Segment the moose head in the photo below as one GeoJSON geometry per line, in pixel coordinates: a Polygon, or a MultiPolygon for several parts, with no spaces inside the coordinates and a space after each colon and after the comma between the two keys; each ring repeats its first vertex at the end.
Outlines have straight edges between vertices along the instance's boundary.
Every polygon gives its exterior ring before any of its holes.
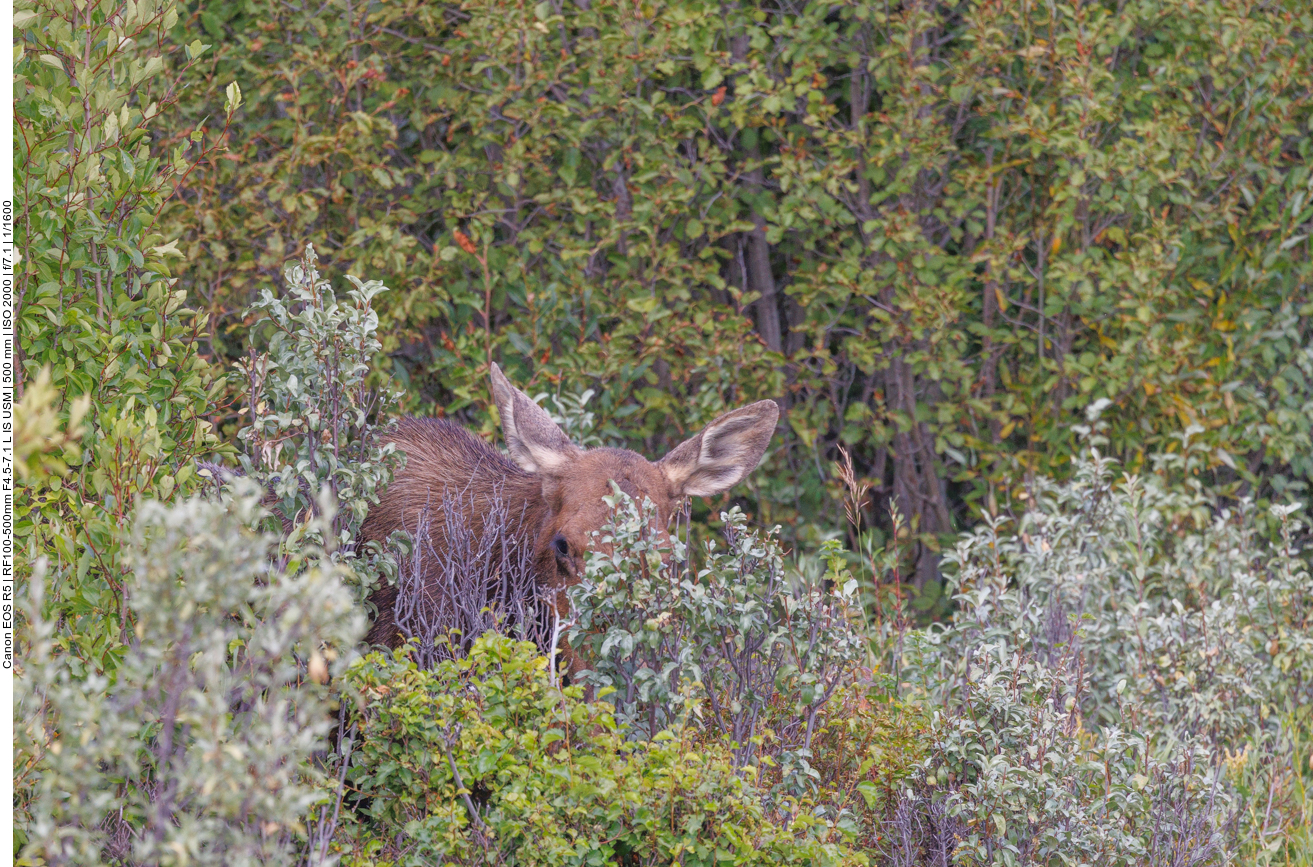
{"type": "Polygon", "coordinates": [[[667,528],[677,506],[687,497],[716,495],[738,483],[760,462],[778,421],[778,405],[767,399],[722,415],[700,432],[654,463],[627,449],[599,448],[585,450],[572,443],[542,408],[509,382],[494,363],[492,370],[493,395],[500,414],[506,444],[513,462],[540,481],[542,508],[535,548],[542,578],[553,568],[563,584],[577,579],[594,534],[604,526],[610,514],[603,498],[611,493],[612,483],[635,500],[649,499],[655,505],[661,529],[667,528]]]}

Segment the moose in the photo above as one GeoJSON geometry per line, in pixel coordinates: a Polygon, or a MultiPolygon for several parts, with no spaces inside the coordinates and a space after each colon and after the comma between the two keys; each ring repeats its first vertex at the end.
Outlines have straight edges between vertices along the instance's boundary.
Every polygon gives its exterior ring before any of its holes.
{"type": "MultiPolygon", "coordinates": [[[[478,536],[494,513],[510,517],[493,530],[495,551],[484,549],[484,557],[517,564],[535,590],[549,599],[557,614],[563,614],[560,589],[580,580],[585,556],[610,515],[604,497],[612,494],[612,483],[635,500],[649,499],[656,508],[658,533],[666,534],[673,515],[686,497],[715,495],[737,484],[760,463],[780,415],[775,401],[763,400],[723,414],[655,463],[630,450],[615,448],[582,449],[571,441],[544,410],[509,382],[495,362],[490,368],[493,394],[510,459],[459,425],[442,418],[403,418],[387,437],[406,457],[405,464],[365,519],[361,539],[385,542],[397,529],[424,540],[434,556],[416,566],[415,585],[432,600],[452,593],[450,572],[440,577],[436,571],[454,544],[453,523],[478,536]],[[518,547],[518,557],[507,556],[518,547]]],[[[383,585],[370,598],[378,613],[368,637],[369,643],[394,648],[404,640],[398,618],[398,584],[383,585]]]]}

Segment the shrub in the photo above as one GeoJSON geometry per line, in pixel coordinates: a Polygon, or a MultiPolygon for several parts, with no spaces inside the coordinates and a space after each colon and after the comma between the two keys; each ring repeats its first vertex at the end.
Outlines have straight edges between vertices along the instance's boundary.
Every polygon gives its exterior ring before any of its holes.
{"type": "MultiPolygon", "coordinates": [[[[266,311],[272,334],[264,354],[253,349],[239,378],[250,385],[250,428],[241,431],[243,480],[214,462],[202,462],[202,470],[226,485],[171,509],[142,495],[170,495],[176,488],[141,486],[114,509],[140,499],[132,529],[105,518],[89,553],[103,554],[130,571],[113,590],[127,600],[109,631],[61,613],[87,614],[89,556],[68,557],[85,539],[87,513],[63,510],[70,464],[87,466],[79,422],[105,396],[99,392],[73,402],[63,422],[56,394],[44,370],[30,385],[20,412],[18,453],[25,494],[55,519],[29,537],[27,555],[36,563],[43,544],[61,555],[52,566],[47,558],[28,584],[32,600],[19,640],[27,649],[21,673],[18,826],[29,855],[51,863],[285,863],[320,851],[328,817],[308,808],[329,797],[309,756],[323,750],[332,702],[323,687],[331,659],[355,646],[364,622],[358,604],[380,572],[387,576],[393,561],[379,550],[356,551],[354,533],[399,458],[375,440],[371,414],[395,396],[366,387],[377,322],[370,303],[382,286],[362,283],[342,305],[314,269],[314,252],[308,248],[301,262],[289,269],[290,301],[266,294],[256,310],[266,311]],[[117,633],[128,622],[136,625],[121,643],[117,633]],[[50,604],[47,587],[66,598],[50,604]]],[[[146,409],[164,438],[177,434],[178,419],[146,409]]],[[[161,460],[147,437],[143,454],[161,460]]],[[[333,753],[326,769],[340,767],[333,753]]]]}
{"type": "Polygon", "coordinates": [[[1289,867],[1308,867],[1313,864],[1313,707],[1305,707],[1294,713],[1282,716],[1278,733],[1264,743],[1247,745],[1239,751],[1226,753],[1223,762],[1243,809],[1239,845],[1240,863],[1289,867]]]}
{"type": "MultiPolygon", "coordinates": [[[[873,679],[849,683],[836,692],[821,714],[812,743],[809,764],[815,775],[817,814],[827,817],[852,837],[856,844],[873,853],[887,849],[889,824],[926,755],[929,720],[919,707],[899,699],[889,676],[877,674],[873,679]]],[[[767,766],[760,771],[765,780],[776,779],[779,774],[767,766]]]]}
{"type": "Polygon", "coordinates": [[[15,8],[14,176],[19,204],[15,230],[16,395],[20,395],[43,370],[62,399],[54,407],[63,415],[81,398],[86,426],[76,454],[51,451],[50,458],[77,468],[74,473],[25,482],[15,492],[15,536],[20,540],[18,578],[26,580],[35,557],[45,555],[63,579],[45,595],[46,616],[61,625],[51,640],[92,669],[110,673],[131,632],[131,604],[123,595],[131,568],[117,545],[142,496],[166,500],[194,489],[196,458],[222,448],[210,421],[221,405],[222,381],[201,354],[207,319],[192,309],[173,269],[183,255],[158,217],[191,170],[214,156],[237,103],[236,92],[218,112],[220,134],[198,128],[176,133],[180,80],[208,47],[194,42],[171,76],[166,70],[167,34],[179,18],[175,3],[20,1],[15,8]]]}
{"type": "Polygon", "coordinates": [[[608,703],[584,701],[581,687],[557,688],[535,646],[488,633],[475,641],[468,658],[443,660],[429,672],[416,667],[401,650],[390,658],[376,652],[348,670],[345,681],[359,693],[359,742],[348,780],[361,799],[359,824],[343,838],[344,864],[625,864],[856,864],[831,828],[799,810],[787,821],[765,812],[748,779],[736,773],[733,755],[723,744],[703,742],[681,723],[644,742],[626,738],[608,703]]]}
{"type": "Polygon", "coordinates": [[[619,720],[650,738],[678,719],[687,696],[699,703],[703,723],[733,746],[739,767],[752,762],[766,750],[781,767],[792,791],[814,786],[815,773],[807,761],[820,714],[835,691],[851,679],[866,653],[866,641],[854,620],[858,616],[857,580],[840,574],[837,556],[831,560],[832,572],[815,580],[785,570],[780,544],[773,534],[748,531],[744,514],[736,508],[722,514],[724,548],[709,540],[696,567],[687,562],[683,543],[675,539],[673,553],[661,550],[650,503],[641,506],[618,492],[609,500],[614,516],[599,537],[611,552],[591,554],[581,582],[569,590],[572,615],[569,643],[583,654],[592,668],[581,675],[585,682],[609,690],[619,720]]]}
{"type": "Polygon", "coordinates": [[[1248,839],[1270,837],[1271,808],[1304,809],[1280,790],[1292,786],[1289,726],[1281,722],[1309,704],[1313,614],[1308,568],[1293,541],[1300,527],[1289,507],[1271,508],[1282,541],[1274,547],[1264,543],[1251,505],[1224,508],[1196,491],[1167,490],[1154,477],[1113,479],[1113,464],[1093,450],[1078,463],[1071,483],[1035,480],[1026,510],[1010,534],[999,517],[963,538],[951,556],[958,609],[951,622],[911,637],[903,674],[935,712],[919,782],[900,806],[899,840],[959,840],[963,855],[990,863],[1047,863],[1061,852],[1089,863],[1208,863],[1228,858],[1248,839]],[[1252,799],[1260,787],[1267,805],[1257,823],[1252,799]],[[1237,784],[1252,750],[1255,767],[1237,784]]]}
{"type": "Polygon", "coordinates": [[[962,687],[972,647],[995,643],[1060,667],[1082,683],[1080,712],[1094,725],[1130,726],[1146,733],[1161,747],[1198,741],[1214,753],[1237,748],[1279,715],[1313,703],[1313,596],[1308,569],[1293,541],[1301,526],[1290,507],[1274,506],[1270,512],[1280,528],[1280,543],[1273,548],[1255,531],[1258,517],[1248,502],[1225,508],[1196,493],[1167,490],[1154,478],[1128,477],[1114,485],[1112,464],[1095,453],[1078,464],[1072,483],[1036,482],[1032,507],[1020,518],[1016,534],[1004,534],[996,521],[963,538],[952,555],[960,609],[949,626],[931,630],[933,690],[949,694],[962,687]]]}
{"type": "Polygon", "coordinates": [[[239,76],[250,95],[230,140],[236,158],[190,176],[187,204],[168,211],[192,263],[186,282],[216,315],[232,322],[289,255],[314,238],[339,269],[379,275],[398,291],[384,300],[385,347],[413,406],[441,408],[493,432],[483,399],[489,346],[518,381],[595,392],[599,424],[624,428],[629,446],[657,454],[702,424],[735,401],[788,395],[788,418],[768,467],[740,489],[764,521],[813,546],[842,520],[823,470],[842,444],[874,487],[876,518],[895,500],[921,547],[916,577],[927,581],[955,532],[1022,492],[1032,474],[1066,475],[1081,444],[1072,427],[1089,401],[1108,398],[1114,453],[1133,467],[1196,422],[1210,447],[1202,478],[1266,495],[1313,482],[1310,341],[1310,185],[1313,15],[1303,0],[1236,4],[1131,0],[1095,3],[713,3],[696,0],[556,2],[402,0],[314,17],[276,0],[210,0],[178,29],[183,42],[202,32],[217,54],[188,95],[188,120],[219,115],[228,83],[239,76]]]}
{"type": "Polygon", "coordinates": [[[29,646],[17,686],[21,759],[34,765],[35,791],[26,827],[27,855],[50,865],[130,862],[169,865],[292,864],[303,814],[320,797],[309,760],[328,729],[330,701],[325,686],[332,662],[362,636],[363,620],[342,582],[342,572],[310,548],[290,559],[273,556],[278,539],[255,529],[263,517],[255,487],[242,482],[220,500],[193,498],[171,507],[144,502],[122,551],[134,567],[129,589],[136,630],[112,678],[76,670],[74,659],[54,649],[55,625],[41,617],[46,567],[38,567],[27,608],[29,646]]]}
{"type": "MultiPolygon", "coordinates": [[[[371,302],[386,289],[381,283],[348,277],[356,288],[347,291],[349,302],[339,302],[330,284],[320,278],[315,250],[308,244],[299,260],[286,265],[287,296],[282,298],[265,289],[247,315],[257,319],[250,336],[267,340],[263,352],[252,346],[231,377],[245,387],[249,423],[236,434],[242,448],[238,457],[243,474],[264,486],[272,512],[280,519],[284,548],[292,553],[305,544],[324,546],[338,561],[352,561],[349,580],[358,602],[364,602],[380,577],[395,581],[395,561],[376,545],[357,549],[355,539],[366,515],[404,458],[392,444],[380,442],[378,420],[394,407],[398,395],[386,388],[371,387],[371,364],[380,347],[377,337],[378,318],[371,302]],[[322,491],[330,496],[336,510],[329,524],[309,520],[321,513],[318,499],[322,491]]],[[[226,479],[230,473],[208,464],[210,471],[226,479]]]]}
{"type": "Polygon", "coordinates": [[[987,645],[976,648],[969,660],[964,688],[951,704],[934,712],[926,736],[926,756],[895,807],[887,827],[885,853],[892,865],[939,863],[938,857],[969,864],[1087,865],[1094,867],[1222,863],[1230,849],[1231,800],[1221,772],[1202,749],[1182,749],[1160,759],[1145,735],[1111,726],[1090,733],[1082,728],[1079,710],[1080,692],[1058,672],[1025,653],[987,645]]]}

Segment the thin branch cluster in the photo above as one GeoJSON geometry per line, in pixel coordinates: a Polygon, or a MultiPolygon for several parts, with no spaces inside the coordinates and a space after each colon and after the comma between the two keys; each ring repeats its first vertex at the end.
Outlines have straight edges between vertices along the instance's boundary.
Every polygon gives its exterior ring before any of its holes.
{"type": "Polygon", "coordinates": [[[545,594],[536,587],[532,569],[534,553],[531,540],[524,538],[524,514],[515,512],[498,486],[487,501],[481,499],[478,528],[474,527],[475,503],[470,489],[446,493],[420,513],[409,556],[399,564],[395,619],[401,635],[415,643],[414,661],[426,670],[440,661],[465,655],[477,637],[492,630],[534,643],[546,650],[553,646],[553,627],[557,620],[545,594]],[[435,538],[435,524],[441,536],[435,538]]]}

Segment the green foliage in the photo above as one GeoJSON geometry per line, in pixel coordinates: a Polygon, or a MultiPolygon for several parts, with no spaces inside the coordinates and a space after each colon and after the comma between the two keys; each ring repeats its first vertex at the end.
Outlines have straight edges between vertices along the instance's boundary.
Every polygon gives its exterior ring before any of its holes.
{"type": "MultiPolygon", "coordinates": [[[[229,484],[174,507],[144,501],[130,539],[120,530],[110,543],[133,571],[126,585],[135,636],[122,650],[113,678],[90,671],[58,641],[58,628],[42,614],[44,591],[71,583],[67,568],[47,576],[44,565],[33,576],[20,704],[20,826],[30,854],[46,863],[290,863],[315,849],[307,845],[307,815],[327,794],[309,757],[322,751],[329,722],[328,663],[353,648],[363,633],[362,597],[379,570],[386,572],[391,558],[350,547],[364,514],[390,476],[395,455],[376,441],[370,412],[391,395],[374,393],[363,383],[377,345],[370,299],[383,287],[363,283],[342,306],[314,270],[312,250],[300,265],[290,270],[291,296],[286,302],[267,293],[262,304],[274,332],[266,353],[252,352],[242,373],[252,385],[252,425],[239,439],[251,452],[240,456],[249,480],[208,462],[204,471],[229,484]],[[337,509],[339,496],[350,510],[344,517],[337,509]]],[[[90,400],[76,400],[63,433],[48,375],[42,372],[22,400],[18,450],[28,485],[48,485],[70,474],[64,459],[77,459],[78,423],[90,400]]]]}
{"type": "Polygon", "coordinates": [[[86,435],[77,450],[49,454],[74,469],[19,488],[15,498],[15,531],[26,559],[19,572],[26,577],[33,556],[49,555],[55,573],[68,576],[45,598],[51,616],[66,627],[56,639],[95,670],[111,670],[130,632],[130,605],[123,595],[131,566],[118,552],[118,538],[142,495],[168,499],[196,483],[193,459],[220,446],[210,421],[222,388],[199,353],[205,318],[187,307],[187,290],[171,272],[171,262],[183,256],[158,216],[187,174],[213,152],[213,137],[167,140],[153,131],[179,99],[182,80],[201,49],[189,50],[189,61],[167,75],[168,33],[178,19],[174,4],[52,1],[15,5],[15,185],[22,204],[16,222],[17,392],[45,369],[62,399],[58,412],[69,413],[74,397],[85,400],[86,435]]]}
{"type": "MultiPolygon", "coordinates": [[[[854,679],[836,692],[818,718],[808,759],[821,814],[830,817],[865,849],[872,852],[887,852],[890,825],[909,785],[913,783],[927,751],[926,735],[930,719],[917,704],[900,700],[890,678],[877,674],[869,680],[854,679]]],[[[783,775],[767,766],[762,768],[760,780],[769,781],[783,775]]]]}
{"type": "Polygon", "coordinates": [[[718,742],[701,742],[690,727],[678,725],[642,743],[626,738],[608,703],[584,701],[581,687],[557,688],[534,646],[487,634],[476,640],[467,659],[443,661],[430,671],[421,671],[400,652],[391,658],[375,653],[348,671],[346,678],[365,703],[359,711],[359,744],[348,780],[361,798],[361,817],[343,864],[480,864],[492,861],[511,864],[857,864],[831,829],[791,803],[796,813],[781,817],[765,813],[748,780],[736,774],[731,751],[718,742]]]}
{"type": "Polygon", "coordinates": [[[817,772],[808,764],[815,727],[834,692],[852,680],[856,666],[865,658],[866,640],[854,621],[858,616],[857,580],[834,575],[813,580],[785,571],[781,548],[774,535],[749,532],[745,515],[736,508],[724,514],[724,547],[708,540],[696,567],[685,561],[684,545],[676,539],[673,552],[663,552],[652,529],[656,515],[647,501],[641,506],[619,492],[609,502],[613,517],[598,539],[606,553],[591,554],[581,581],[570,589],[570,647],[589,662],[581,680],[609,694],[619,721],[649,739],[679,720],[689,699],[697,703],[704,725],[734,748],[737,766],[760,762],[763,752],[779,767],[788,791],[796,795],[813,789],[817,772]]]}
{"type": "Polygon", "coordinates": [[[1279,735],[1261,748],[1246,747],[1237,752],[1226,754],[1225,765],[1243,805],[1242,823],[1247,833],[1240,841],[1240,859],[1243,864],[1307,867],[1313,864],[1313,709],[1306,707],[1281,719],[1279,735]]]}
{"type": "Polygon", "coordinates": [[[74,401],[65,414],[59,413],[60,396],[51,383],[49,369],[42,369],[26,389],[15,410],[17,426],[14,432],[14,466],[19,483],[26,487],[47,484],[54,478],[62,480],[70,474],[69,463],[78,464],[81,458],[81,441],[86,431],[81,425],[91,402],[86,395],[74,401]]]}
{"type": "Polygon", "coordinates": [[[965,670],[972,646],[996,643],[1015,650],[1033,649],[1043,660],[1077,665],[1087,690],[1080,711],[1095,725],[1129,725],[1159,737],[1163,746],[1198,739],[1214,752],[1239,749],[1256,728],[1313,702],[1313,603],[1308,566],[1291,540],[1300,528],[1292,507],[1272,506],[1284,541],[1273,549],[1258,539],[1252,507],[1213,510],[1205,497],[1164,490],[1154,479],[1127,478],[1113,485],[1112,465],[1096,453],[1078,464],[1076,478],[1069,484],[1037,483],[1031,507],[1020,520],[1018,534],[1002,534],[994,522],[963,538],[953,555],[960,611],[946,629],[933,633],[939,691],[966,684],[965,670]]]}
{"type": "MultiPolygon", "coordinates": [[[[353,545],[367,513],[404,457],[390,444],[379,441],[379,420],[395,409],[396,393],[370,387],[371,362],[379,349],[374,298],[387,289],[377,281],[364,282],[348,277],[357,288],[348,291],[349,303],[339,303],[329,283],[320,279],[313,247],[307,246],[299,262],[287,265],[287,297],[276,296],[266,288],[247,316],[261,316],[251,334],[267,333],[267,343],[262,352],[251,346],[248,358],[238,363],[232,377],[244,387],[250,423],[238,431],[242,472],[268,489],[267,501],[281,521],[284,548],[293,553],[306,543],[331,547],[338,559],[352,559],[350,574],[358,603],[366,600],[381,571],[395,580],[395,561],[376,548],[356,550],[353,545]],[[320,513],[318,496],[328,493],[337,510],[327,526],[308,520],[320,513]],[[329,536],[317,535],[325,527],[329,536]]],[[[215,466],[211,471],[225,476],[225,471],[215,466]]]]}
{"type": "Polygon", "coordinates": [[[1313,471],[1309,147],[1313,19],[1304,3],[798,4],[417,2],[331,3],[317,14],[271,0],[218,0],[180,15],[173,5],[20,0],[14,18],[19,357],[16,527],[28,604],[19,623],[17,820],[29,859],[51,863],[477,863],[859,862],[858,849],[878,863],[1310,864],[1311,580],[1295,514],[1268,501],[1306,493],[1313,471]],[[359,600],[396,567],[383,551],[354,549],[358,525],[397,465],[376,437],[394,406],[374,360],[406,388],[405,406],[454,414],[490,435],[485,373],[496,358],[580,440],[660,453],[726,408],[757,397],[781,398],[787,422],[766,467],[741,489],[751,511],[801,550],[795,567],[727,501],[695,508],[726,525],[728,541],[668,570],[631,503],[575,594],[575,634],[600,700],[558,686],[530,647],[487,635],[468,657],[422,672],[403,658],[374,656],[347,671],[356,706],[340,716],[336,749],[322,752],[329,699],[320,681],[360,634],[359,600]],[[213,462],[208,499],[193,499],[196,458],[224,453],[215,426],[239,444],[244,483],[213,462]],[[310,241],[330,256],[326,270],[378,275],[340,301],[318,273],[310,241]],[[951,593],[939,593],[940,554],[956,530],[981,520],[946,558],[951,593]],[[837,543],[843,481],[854,555],[837,543]],[[843,445],[854,459],[835,480],[827,469],[843,445]],[[909,616],[947,617],[944,626],[913,631],[909,616]],[[242,364],[225,384],[211,362],[242,364]],[[1114,481],[1112,460],[1140,475],[1114,481]],[[285,274],[287,298],[264,289],[285,274]]]}
{"type": "MultiPolygon", "coordinates": [[[[230,144],[237,159],[191,175],[189,205],[169,211],[193,267],[186,285],[229,328],[217,346],[233,355],[243,327],[234,315],[307,239],[332,252],[331,267],[376,275],[398,290],[380,311],[385,351],[413,406],[459,414],[491,433],[482,384],[492,357],[532,390],[594,391],[598,429],[624,431],[627,445],[658,454],[728,405],[759,397],[783,397],[787,411],[782,446],[746,487],[762,520],[813,546],[840,521],[829,462],[844,443],[875,494],[871,515],[881,524],[892,500],[907,518],[917,586],[933,584],[940,545],[979,514],[1007,508],[1035,475],[1066,476],[1080,443],[1072,427],[1087,404],[1106,399],[1111,452],[1130,468],[1175,448],[1187,428],[1204,447],[1198,465],[1169,471],[1263,499],[1310,481],[1310,141],[1313,19],[1305,3],[915,3],[876,8],[867,3],[514,3],[338,2],[314,17],[273,0],[209,3],[177,32],[204,30],[220,45],[186,116],[217,113],[227,81],[240,77],[249,96],[230,144]]],[[[930,596],[925,605],[942,616],[947,597],[930,596]]]]}
{"type": "Polygon", "coordinates": [[[551,403],[545,406],[553,421],[564,431],[571,441],[583,448],[595,448],[609,445],[612,438],[619,439],[618,435],[606,438],[597,429],[597,414],[587,407],[596,394],[591,388],[579,394],[565,393],[549,394],[544,392],[533,396],[533,400],[541,405],[544,400],[550,399],[551,403]]]}
{"type": "Polygon", "coordinates": [[[1026,654],[984,644],[969,657],[967,685],[955,703],[935,714],[928,733],[927,758],[894,819],[894,851],[913,843],[953,853],[954,863],[1004,865],[1085,865],[1105,867],[1174,863],[1224,863],[1231,843],[1227,835],[1227,791],[1205,752],[1189,750],[1158,759],[1143,735],[1111,726],[1090,734],[1081,731],[1079,711],[1080,685],[1062,681],[1062,673],[1026,654]]]}
{"type": "Polygon", "coordinates": [[[309,760],[328,727],[327,663],[361,638],[365,621],[331,562],[306,545],[291,561],[274,556],[278,540],[255,529],[263,517],[257,488],[244,482],[223,499],[192,498],[171,507],[145,502],[121,551],[133,568],[129,586],[136,636],[121,657],[113,678],[80,671],[76,658],[58,648],[56,625],[42,616],[46,560],[38,563],[27,608],[27,651],[17,686],[18,764],[30,769],[34,785],[29,810],[17,823],[29,842],[25,854],[48,865],[118,863],[248,865],[293,863],[303,814],[320,797],[309,760]]]}
{"type": "MultiPolygon", "coordinates": [[[[24,54],[17,65],[19,174],[25,209],[20,229],[19,338],[24,374],[19,376],[16,513],[23,581],[31,598],[19,630],[17,839],[39,863],[286,864],[304,853],[307,809],[323,796],[310,756],[323,750],[328,719],[327,664],[360,640],[364,619],[358,603],[389,558],[353,547],[355,532],[397,459],[374,439],[371,413],[390,405],[363,384],[378,345],[371,299],[382,285],[364,283],[345,306],[317,279],[311,250],[294,274],[292,300],[263,299],[275,332],[266,354],[250,353],[252,431],[242,439],[256,454],[240,456],[258,486],[209,462],[210,475],[234,485],[170,508],[165,504],[197,484],[196,458],[226,451],[211,429],[224,383],[200,357],[204,317],[188,310],[166,262],[181,255],[153,226],[183,176],[211,153],[200,130],[166,159],[153,158],[148,128],[176,104],[180,81],[159,82],[176,13],[171,6],[55,4],[17,10],[24,54]]],[[[242,101],[235,85],[229,92],[228,118],[242,101]]],[[[186,53],[193,62],[205,48],[196,42],[186,53]]]]}
{"type": "Polygon", "coordinates": [[[1164,489],[1155,477],[1113,479],[1113,464],[1095,450],[1077,462],[1074,480],[1061,484],[1039,478],[1012,533],[1000,516],[963,538],[951,556],[958,609],[951,622],[912,637],[903,673],[938,710],[931,728],[923,779],[934,791],[918,795],[922,813],[936,808],[966,824],[972,856],[986,863],[1052,859],[1060,851],[1089,863],[1160,863],[1169,851],[1187,852],[1204,864],[1249,848],[1282,850],[1283,828],[1305,812],[1291,722],[1313,702],[1307,671],[1313,670],[1313,604],[1307,563],[1291,539],[1301,530],[1292,507],[1271,507],[1283,540],[1274,547],[1262,541],[1253,507],[1220,508],[1201,493],[1164,489]]]}

